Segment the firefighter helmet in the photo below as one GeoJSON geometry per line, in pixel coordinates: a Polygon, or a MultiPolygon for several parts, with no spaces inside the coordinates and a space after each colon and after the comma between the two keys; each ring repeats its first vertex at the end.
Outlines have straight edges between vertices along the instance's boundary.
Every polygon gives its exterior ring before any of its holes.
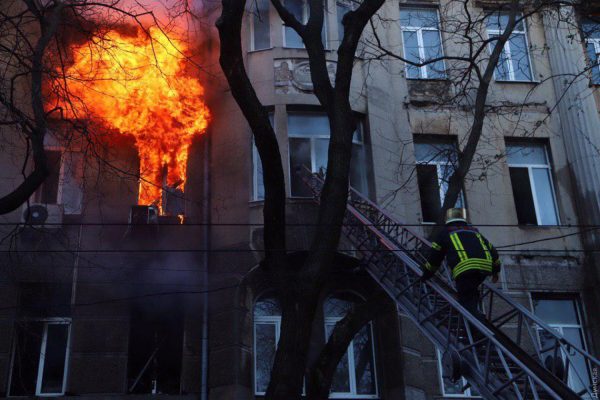
{"type": "Polygon", "coordinates": [[[467,222],[467,213],[465,208],[451,208],[446,211],[446,215],[445,222],[447,224],[453,222],[461,221],[463,222],[467,222]]]}

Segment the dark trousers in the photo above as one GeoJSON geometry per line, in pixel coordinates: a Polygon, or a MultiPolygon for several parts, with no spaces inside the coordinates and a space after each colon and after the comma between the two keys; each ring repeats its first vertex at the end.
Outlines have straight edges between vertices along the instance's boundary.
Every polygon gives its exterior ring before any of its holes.
{"type": "Polygon", "coordinates": [[[458,300],[460,304],[472,314],[479,319],[485,319],[484,314],[479,310],[480,300],[480,292],[479,287],[486,277],[486,275],[477,271],[469,271],[459,275],[456,279],[456,286],[458,294],[458,300]]]}

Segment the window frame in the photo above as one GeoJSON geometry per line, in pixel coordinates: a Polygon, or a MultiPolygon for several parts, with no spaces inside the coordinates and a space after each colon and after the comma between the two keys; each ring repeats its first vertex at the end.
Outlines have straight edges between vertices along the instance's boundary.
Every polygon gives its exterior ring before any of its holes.
{"type": "Polygon", "coordinates": [[[258,3],[256,2],[252,3],[251,10],[250,8],[249,15],[250,40],[249,47],[251,52],[253,52],[271,49],[272,47],[271,35],[270,16],[270,12],[271,4],[269,0],[267,3],[268,7],[265,20],[269,28],[269,43],[267,47],[257,49],[255,46],[255,21],[258,14],[258,3]],[[252,9],[255,8],[256,14],[252,9]],[[253,7],[255,5],[256,3],[256,7],[253,7]]]}
{"type": "MultiPolygon", "coordinates": [[[[522,31],[515,26],[503,48],[502,51],[505,55],[508,65],[508,71],[509,79],[499,79],[496,72],[499,64],[498,63],[494,69],[494,80],[497,82],[510,82],[531,83],[535,83],[533,67],[530,50],[529,40],[528,36],[527,19],[523,17],[522,21],[523,27],[522,31]],[[510,49],[510,41],[516,33],[518,35],[523,35],[525,42],[525,48],[527,55],[528,64],[529,68],[530,80],[515,79],[515,72],[510,49]]],[[[489,40],[493,36],[500,36],[505,30],[493,29],[486,25],[486,34],[489,40]]],[[[486,17],[486,20],[491,17],[502,12],[495,12],[486,17]]],[[[490,54],[492,53],[493,49],[490,42],[489,49],[490,54]]],[[[518,13],[518,17],[522,17],[522,13],[518,13]]]]}
{"type": "MultiPolygon", "coordinates": [[[[439,36],[441,57],[445,57],[443,42],[443,38],[441,32],[441,20],[438,8],[416,7],[402,7],[401,5],[400,10],[423,10],[430,11],[435,10],[437,17],[437,24],[436,28],[411,26],[405,27],[400,23],[402,42],[402,46],[403,54],[405,58],[407,53],[404,38],[404,32],[415,32],[417,36],[417,42],[419,49],[419,59],[422,63],[425,59],[425,48],[423,40],[423,30],[430,31],[437,31],[439,36]]],[[[428,77],[427,69],[428,65],[417,67],[419,71],[419,77],[415,78],[407,76],[410,65],[406,63],[404,67],[406,79],[415,80],[447,80],[446,67],[445,59],[441,60],[443,67],[443,77],[428,77]]]]}
{"type": "MultiPolygon", "coordinates": [[[[453,164],[450,160],[444,161],[431,160],[423,161],[418,161],[415,155],[415,177],[416,175],[416,167],[419,165],[435,165],[439,191],[440,205],[443,205],[447,193],[447,189],[442,194],[442,190],[444,181],[442,178],[442,166],[451,166],[454,172],[455,169],[453,164]]],[[[458,156],[458,145],[454,140],[450,141],[433,138],[424,139],[415,141],[414,140],[415,152],[416,155],[416,146],[421,144],[424,145],[430,145],[434,146],[447,144],[453,146],[456,150],[458,156]]],[[[456,201],[460,200],[462,207],[466,209],[466,200],[464,194],[464,188],[461,187],[460,198],[456,201]]],[[[426,221],[422,220],[422,224],[435,224],[435,221],[426,221]]],[[[419,189],[419,183],[417,177],[417,189],[419,189]]],[[[446,181],[446,186],[449,184],[446,181]]]]}
{"type": "MultiPolygon", "coordinates": [[[[543,147],[546,160],[547,160],[547,164],[514,164],[510,163],[507,156],[507,164],[510,174],[510,168],[527,168],[527,171],[534,204],[534,209],[536,217],[536,225],[530,225],[539,227],[548,226],[554,226],[552,225],[540,224],[540,215],[538,198],[532,173],[533,169],[546,169],[548,173],[552,195],[552,199],[556,216],[556,225],[560,225],[561,221],[554,182],[553,171],[550,155],[548,149],[548,144],[544,143],[528,142],[510,142],[506,142],[506,149],[508,154],[508,147],[513,146],[517,146],[520,144],[533,144],[543,147]]],[[[520,224],[518,225],[530,226],[526,224],[520,224]]],[[[514,192],[513,194],[513,204],[514,202],[514,192]]],[[[511,190],[513,185],[511,181],[511,190]]],[[[515,211],[516,209],[516,203],[515,205],[515,211]]]]}
{"type": "MultiPolygon", "coordinates": [[[[589,60],[592,62],[592,66],[595,61],[596,65],[592,67],[592,71],[594,68],[599,75],[600,73],[600,38],[585,38],[585,43],[587,44],[591,44],[594,46],[594,50],[596,55],[596,60],[589,60]]],[[[600,80],[594,82],[594,78],[592,74],[591,81],[592,85],[600,85],[600,80]]]]}
{"type": "Polygon", "coordinates": [[[253,380],[254,396],[264,396],[267,392],[259,392],[257,386],[257,356],[256,329],[258,324],[267,325],[273,325],[275,328],[275,351],[277,350],[280,337],[281,321],[281,316],[253,316],[253,363],[254,361],[253,370],[253,380]]]}
{"type": "MultiPolygon", "coordinates": [[[[330,399],[334,399],[338,398],[345,399],[351,398],[356,399],[379,399],[379,387],[377,377],[377,370],[375,353],[374,334],[372,322],[371,321],[364,326],[368,329],[371,336],[371,354],[373,362],[373,374],[375,390],[375,394],[357,394],[354,351],[354,337],[350,342],[346,351],[348,362],[348,368],[350,392],[330,392],[329,397],[330,399]]],[[[342,320],[342,317],[324,317],[325,341],[327,342],[328,338],[328,334],[327,330],[328,326],[333,330],[338,321],[342,320]]]]}
{"type": "MultiPolygon", "coordinates": [[[[319,133],[319,134],[309,136],[305,135],[290,134],[289,125],[288,123],[287,135],[288,165],[288,176],[290,177],[289,188],[290,197],[298,199],[308,198],[312,198],[312,196],[300,196],[292,194],[292,179],[294,179],[294,172],[291,168],[291,145],[289,147],[290,139],[300,139],[309,140],[310,146],[311,168],[311,172],[315,173],[319,172],[316,167],[316,157],[315,144],[316,140],[326,139],[328,143],[326,148],[329,149],[330,133],[326,134],[319,133]]],[[[366,152],[365,141],[365,121],[361,118],[359,118],[357,126],[358,126],[352,139],[352,145],[360,145],[362,151],[366,152]]],[[[298,110],[300,111],[287,111],[286,117],[288,120],[290,115],[317,116],[326,116],[325,112],[305,111],[298,110]]],[[[364,173],[362,185],[363,184],[367,193],[362,193],[368,197],[369,187],[368,176],[364,173]]],[[[364,153],[365,164],[368,162],[366,158],[366,153],[364,153]]]]}
{"type": "MultiPolygon", "coordinates": [[[[323,0],[323,11],[324,11],[322,32],[321,35],[324,49],[329,49],[328,41],[329,37],[328,32],[328,25],[327,21],[328,17],[328,4],[327,0],[323,0]]],[[[306,46],[303,41],[301,37],[302,45],[301,47],[293,47],[288,45],[287,42],[286,28],[288,27],[280,17],[280,21],[282,25],[283,48],[292,49],[306,49],[306,46]]],[[[304,25],[307,23],[310,16],[310,8],[308,0],[295,0],[302,2],[302,20],[299,22],[304,25]]],[[[290,27],[294,34],[299,35],[290,27]]],[[[285,8],[285,0],[283,0],[283,5],[285,8]]]]}
{"type": "MultiPolygon", "coordinates": [[[[535,313],[534,298],[538,300],[561,301],[571,301],[574,305],[576,319],[577,317],[578,324],[555,323],[551,323],[544,321],[550,328],[554,329],[562,336],[564,336],[563,329],[565,328],[578,329],[581,338],[583,350],[587,351],[588,348],[586,330],[584,328],[584,321],[583,304],[581,303],[579,295],[572,293],[562,293],[551,295],[544,293],[529,292],[529,297],[532,313],[537,316],[535,313]]],[[[535,332],[538,346],[541,348],[541,339],[540,332],[542,329],[536,324],[535,332]]],[[[592,383],[592,366],[586,361],[587,372],[590,383],[592,383]]],[[[571,375],[567,370],[567,386],[572,388],[571,375]]],[[[561,355],[565,360],[566,358],[563,351],[561,349],[561,355]]],[[[543,320],[540,316],[539,318],[543,320]]]]}
{"type": "MultiPolygon", "coordinates": [[[[41,397],[56,397],[65,395],[69,370],[70,350],[72,318],[63,318],[56,317],[52,318],[34,318],[23,321],[33,323],[38,322],[43,324],[43,333],[38,356],[37,371],[35,385],[35,391],[34,396],[41,397]],[[62,392],[41,393],[43,382],[43,378],[45,362],[45,357],[41,356],[46,352],[49,325],[68,325],[67,332],[67,337],[65,345],[65,359],[63,373],[62,392]]],[[[13,343],[10,362],[9,376],[6,393],[7,397],[25,397],[21,395],[11,395],[10,392],[12,385],[13,372],[16,354],[16,340],[13,338],[13,343]]],[[[16,329],[14,334],[17,334],[16,329]]]]}

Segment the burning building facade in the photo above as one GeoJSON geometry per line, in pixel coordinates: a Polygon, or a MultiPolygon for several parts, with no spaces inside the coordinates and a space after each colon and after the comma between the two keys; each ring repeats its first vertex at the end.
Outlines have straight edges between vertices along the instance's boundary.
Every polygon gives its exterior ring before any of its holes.
{"type": "MultiPolygon", "coordinates": [[[[9,396],[57,396],[89,398],[149,396],[191,398],[207,392],[210,399],[247,399],[263,397],[280,330],[281,312],[278,301],[260,275],[246,279],[262,258],[262,169],[248,126],[219,74],[210,85],[211,93],[205,93],[209,78],[197,78],[185,68],[186,45],[163,31],[106,32],[99,53],[85,43],[75,46],[66,70],[72,96],[68,103],[60,95],[50,96],[47,111],[61,107],[67,120],[86,121],[86,128],[61,121],[51,126],[44,143],[52,173],[24,207],[3,217],[3,232],[0,306],[0,393],[9,396]],[[100,138],[70,134],[74,132],[100,132],[100,138]]],[[[530,51],[526,74],[519,77],[509,60],[507,76],[494,80],[490,101],[519,103],[536,86],[521,114],[529,125],[545,119],[534,140],[514,133],[519,124],[505,114],[490,117],[483,154],[490,159],[506,153],[484,177],[468,182],[460,200],[485,235],[499,246],[528,242],[525,252],[513,246],[503,253],[502,289],[591,352],[599,345],[584,293],[586,243],[576,232],[586,219],[581,210],[581,177],[572,166],[577,155],[570,151],[568,121],[576,101],[595,112],[588,118],[599,118],[595,91],[548,115],[548,108],[560,95],[550,81],[537,82],[535,77],[564,73],[560,54],[530,51]],[[549,246],[547,237],[561,237],[549,246]]],[[[352,186],[422,234],[427,234],[433,213],[445,194],[444,181],[453,157],[437,157],[463,140],[469,121],[452,118],[454,109],[435,105],[451,89],[433,68],[407,69],[400,62],[385,66],[358,66],[353,81],[353,108],[360,122],[353,141],[352,186]]],[[[258,0],[244,22],[246,67],[258,94],[269,110],[283,158],[288,199],[289,240],[298,252],[308,248],[317,208],[295,170],[302,164],[316,172],[326,166],[329,124],[312,91],[306,52],[294,31],[284,27],[269,2],[258,0]]],[[[453,384],[442,377],[441,354],[390,299],[390,308],[358,332],[333,381],[331,398],[412,399],[478,396],[461,381],[453,384]]],[[[355,249],[344,238],[335,279],[326,286],[314,328],[313,358],[349,305],[382,288],[355,268],[355,249]]],[[[341,15],[353,5],[331,1],[324,35],[329,67],[335,70],[335,49],[341,37],[341,15]]],[[[527,42],[554,45],[550,21],[535,17],[516,34],[527,42]]],[[[0,162],[4,171],[0,188],[15,187],[22,160],[3,152],[0,162]]],[[[412,27],[398,23],[386,35],[408,41],[413,34],[423,40],[425,31],[441,34],[436,26],[412,27]]],[[[386,5],[399,22],[407,12],[436,13],[435,2],[423,1],[430,8],[386,5]]],[[[584,43],[597,45],[591,36],[584,42],[569,42],[562,57],[584,59],[584,43]]],[[[25,152],[9,129],[3,129],[3,141],[25,152]]]]}

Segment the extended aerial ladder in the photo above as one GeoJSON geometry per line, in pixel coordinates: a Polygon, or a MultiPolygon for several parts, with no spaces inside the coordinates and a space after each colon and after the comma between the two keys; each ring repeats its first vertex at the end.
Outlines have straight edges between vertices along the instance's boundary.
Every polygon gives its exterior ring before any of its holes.
{"type": "MultiPolygon", "coordinates": [[[[421,268],[431,244],[369,200],[351,188],[343,224],[343,233],[352,244],[367,271],[416,325],[420,330],[443,354],[443,369],[446,376],[455,379],[462,375],[485,399],[561,399],[596,398],[590,379],[590,370],[600,367],[600,361],[589,353],[565,339],[525,307],[492,285],[484,283],[482,295],[487,321],[478,320],[458,303],[448,269],[444,268],[445,275],[421,282],[421,268]]],[[[306,170],[301,175],[318,202],[324,184],[323,176],[306,170]]]]}

